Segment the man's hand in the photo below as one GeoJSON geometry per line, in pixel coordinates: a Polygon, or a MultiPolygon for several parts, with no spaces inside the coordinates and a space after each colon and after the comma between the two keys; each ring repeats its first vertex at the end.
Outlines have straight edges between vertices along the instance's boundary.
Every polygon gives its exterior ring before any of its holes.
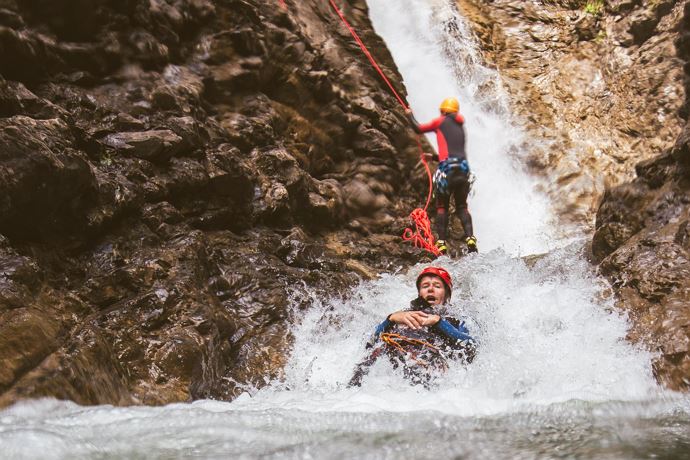
{"type": "Polygon", "coordinates": [[[405,114],[407,115],[411,115],[413,113],[411,109],[407,108],[409,109],[405,109],[405,114]]]}
{"type": "Polygon", "coordinates": [[[435,324],[440,320],[440,316],[427,314],[420,311],[400,311],[394,313],[389,316],[389,320],[390,320],[396,323],[403,324],[414,330],[419,329],[425,326],[431,326],[435,324]]]}

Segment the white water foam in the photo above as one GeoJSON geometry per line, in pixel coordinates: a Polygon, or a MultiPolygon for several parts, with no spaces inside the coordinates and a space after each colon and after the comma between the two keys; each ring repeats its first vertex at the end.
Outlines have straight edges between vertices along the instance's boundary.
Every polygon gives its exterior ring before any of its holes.
{"type": "Polygon", "coordinates": [[[272,407],[313,411],[402,412],[433,410],[461,416],[491,415],[516,411],[529,407],[576,400],[595,402],[610,401],[641,401],[661,394],[651,373],[651,355],[625,341],[628,319],[614,311],[611,301],[602,299],[604,287],[580,255],[580,245],[572,244],[529,264],[498,250],[480,256],[456,260],[440,259],[457,281],[450,312],[467,321],[471,332],[480,340],[480,351],[476,360],[467,367],[457,364],[429,390],[412,386],[385,360],[378,360],[361,388],[346,388],[355,366],[366,354],[364,346],[377,324],[391,312],[405,307],[415,295],[414,278],[423,265],[412,268],[407,274],[385,275],[376,281],[363,283],[351,298],[324,303],[313,298],[314,308],[308,311],[295,331],[296,341],[284,382],[235,401],[233,406],[266,410],[272,407]]]}

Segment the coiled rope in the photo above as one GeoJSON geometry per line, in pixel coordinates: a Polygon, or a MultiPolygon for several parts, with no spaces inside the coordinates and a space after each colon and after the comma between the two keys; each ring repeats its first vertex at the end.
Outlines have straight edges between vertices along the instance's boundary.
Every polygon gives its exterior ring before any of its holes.
{"type": "MultiPolygon", "coordinates": [[[[431,200],[433,185],[431,173],[423,151],[419,135],[417,135],[416,139],[421,159],[427,174],[429,182],[429,189],[426,202],[424,208],[416,208],[411,212],[410,217],[414,225],[414,230],[408,227],[403,231],[402,240],[411,242],[415,246],[423,249],[437,256],[441,254],[436,246],[427,210],[431,200]]],[[[342,12],[338,7],[334,0],[329,0],[330,4],[359,46],[374,68],[385,82],[404,110],[409,110],[409,107],[395,89],[366,46],[357,33],[347,20],[342,12]]],[[[281,4],[286,7],[285,0],[280,0],[281,4]]]]}
{"type": "MultiPolygon", "coordinates": [[[[430,350],[435,354],[440,356],[440,350],[430,343],[419,339],[412,338],[395,333],[382,333],[380,337],[382,341],[404,355],[409,357],[416,363],[427,368],[432,364],[417,357],[419,355],[410,348],[417,347],[430,350]]],[[[441,362],[445,365],[442,367],[446,367],[445,360],[441,362]]]]}

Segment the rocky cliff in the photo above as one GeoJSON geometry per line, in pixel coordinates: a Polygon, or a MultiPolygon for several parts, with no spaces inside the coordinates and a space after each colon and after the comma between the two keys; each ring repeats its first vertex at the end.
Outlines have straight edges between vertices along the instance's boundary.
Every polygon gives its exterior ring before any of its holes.
{"type": "MultiPolygon", "coordinates": [[[[361,278],[418,259],[419,251],[399,243],[407,214],[425,198],[425,180],[418,180],[416,144],[401,110],[326,1],[306,0],[281,8],[279,0],[97,0],[0,0],[0,327],[0,407],[22,397],[55,396],[83,403],[156,404],[200,398],[230,398],[247,385],[258,386],[279,375],[291,342],[289,326],[291,311],[314,297],[340,292],[361,278]]],[[[381,40],[372,32],[364,1],[345,2],[344,11],[399,90],[403,91],[395,66],[381,40]]]]}
{"type": "MultiPolygon", "coordinates": [[[[641,341],[658,353],[655,369],[658,379],[671,388],[687,391],[690,387],[690,125],[689,118],[690,98],[686,98],[682,113],[686,120],[685,127],[672,148],[657,156],[636,166],[637,177],[632,181],[607,191],[598,212],[593,243],[593,251],[603,273],[610,278],[620,298],[620,305],[630,312],[634,325],[630,335],[633,340],[641,341]]],[[[684,17],[676,44],[679,55],[685,62],[685,94],[690,96],[690,4],[686,3],[684,17]]]]}
{"type": "Polygon", "coordinates": [[[590,228],[604,190],[634,178],[634,164],[668,150],[673,145],[683,126],[685,116],[679,111],[685,98],[683,82],[683,57],[676,52],[675,40],[682,25],[684,0],[550,0],[534,1],[496,0],[458,0],[459,7],[472,23],[486,57],[499,71],[513,102],[514,113],[519,116],[530,133],[529,139],[524,146],[532,171],[545,178],[541,186],[550,196],[562,218],[581,227],[590,228]]]}
{"type": "Polygon", "coordinates": [[[593,255],[601,270],[611,281],[621,308],[629,313],[633,326],[629,339],[640,342],[658,354],[654,367],[659,380],[670,388],[688,390],[690,383],[690,255],[689,250],[690,184],[690,132],[688,126],[690,83],[690,2],[674,0],[561,0],[530,2],[503,0],[459,0],[460,7],[471,21],[489,61],[499,69],[514,103],[515,113],[521,116],[533,139],[525,145],[533,171],[545,177],[543,184],[565,221],[587,230],[596,214],[593,255]]]}

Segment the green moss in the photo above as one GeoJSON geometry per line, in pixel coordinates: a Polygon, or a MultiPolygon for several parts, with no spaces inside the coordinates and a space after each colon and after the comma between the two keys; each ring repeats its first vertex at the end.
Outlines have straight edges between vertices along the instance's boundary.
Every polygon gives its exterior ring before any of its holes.
{"type": "Polygon", "coordinates": [[[584,11],[589,14],[597,15],[602,13],[604,8],[604,0],[588,0],[584,8],[584,11]]]}

